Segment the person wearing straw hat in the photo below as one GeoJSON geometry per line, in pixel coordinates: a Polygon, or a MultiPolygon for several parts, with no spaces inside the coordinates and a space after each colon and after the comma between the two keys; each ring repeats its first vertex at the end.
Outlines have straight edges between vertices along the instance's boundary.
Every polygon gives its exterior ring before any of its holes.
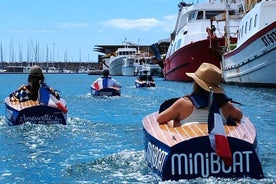
{"type": "MultiPolygon", "coordinates": [[[[37,65],[35,65],[30,68],[30,72],[28,76],[28,83],[27,85],[23,85],[17,90],[13,92],[9,95],[11,101],[15,101],[22,102],[30,100],[37,100],[39,95],[38,94],[39,89],[41,84],[44,84],[45,77],[44,76],[41,67],[37,65]]],[[[50,91],[58,100],[60,97],[57,91],[52,88],[49,88],[50,91]]]]}
{"type": "Polygon", "coordinates": [[[171,105],[160,113],[156,121],[160,124],[164,124],[169,122],[169,124],[174,123],[170,126],[179,126],[186,123],[191,122],[207,122],[208,120],[209,109],[208,108],[209,103],[209,99],[210,89],[213,92],[213,96],[218,104],[220,113],[222,117],[223,123],[231,122],[232,123],[238,122],[242,119],[242,114],[241,110],[235,107],[231,102],[235,102],[224,94],[224,91],[220,84],[222,77],[222,73],[220,69],[214,65],[209,63],[202,63],[195,73],[186,73],[186,75],[194,79],[193,92],[190,94],[178,99],[171,105]]]}

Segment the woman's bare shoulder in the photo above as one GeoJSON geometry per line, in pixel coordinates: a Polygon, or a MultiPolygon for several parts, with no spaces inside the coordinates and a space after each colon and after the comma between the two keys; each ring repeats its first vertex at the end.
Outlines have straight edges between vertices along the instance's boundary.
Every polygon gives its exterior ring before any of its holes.
{"type": "Polygon", "coordinates": [[[184,96],[185,97],[180,98],[178,101],[179,104],[183,106],[190,107],[188,106],[192,107],[193,105],[191,101],[188,97],[184,96]]]}

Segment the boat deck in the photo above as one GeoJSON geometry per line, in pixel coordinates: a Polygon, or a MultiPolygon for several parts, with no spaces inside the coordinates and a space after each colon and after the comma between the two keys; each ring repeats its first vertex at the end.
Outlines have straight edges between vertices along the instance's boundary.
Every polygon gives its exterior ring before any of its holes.
{"type": "Polygon", "coordinates": [[[34,101],[30,100],[23,102],[14,102],[10,101],[9,97],[6,97],[5,99],[5,103],[11,107],[12,108],[18,111],[19,111],[26,108],[34,106],[39,105],[39,102],[38,101],[34,101]]]}
{"type": "MultiPolygon", "coordinates": [[[[171,147],[183,141],[202,136],[208,136],[208,127],[206,122],[198,123],[200,122],[191,123],[187,124],[177,127],[170,127],[166,124],[159,125],[157,121],[158,111],[147,116],[143,120],[143,127],[147,132],[158,140],[171,147]]],[[[232,137],[246,141],[252,144],[254,143],[256,136],[256,131],[254,125],[250,122],[248,118],[243,117],[242,121],[236,126],[225,125],[224,128],[227,136],[232,137]]]]}

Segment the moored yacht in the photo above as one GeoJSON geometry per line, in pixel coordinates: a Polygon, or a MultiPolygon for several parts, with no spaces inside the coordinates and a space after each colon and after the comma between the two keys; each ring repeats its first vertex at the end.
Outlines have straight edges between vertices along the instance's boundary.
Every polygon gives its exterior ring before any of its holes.
{"type": "Polygon", "coordinates": [[[222,67],[224,79],[227,83],[231,83],[267,87],[276,87],[276,15],[276,1],[262,1],[255,4],[253,8],[242,18],[238,31],[238,39],[236,48],[225,53],[222,58],[222,67]]]}

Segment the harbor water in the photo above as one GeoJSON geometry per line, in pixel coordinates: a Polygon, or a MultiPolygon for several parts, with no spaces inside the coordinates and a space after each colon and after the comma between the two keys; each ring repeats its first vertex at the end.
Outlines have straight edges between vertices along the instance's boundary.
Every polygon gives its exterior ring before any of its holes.
{"type": "MultiPolygon", "coordinates": [[[[92,97],[90,93],[90,84],[100,76],[83,74],[45,74],[47,84],[60,91],[61,96],[67,101],[68,111],[68,125],[37,125],[27,124],[16,126],[8,126],[5,121],[5,113],[4,98],[9,94],[27,81],[27,74],[0,74],[0,96],[2,100],[0,114],[0,183],[106,183],[176,183],[172,181],[163,181],[148,168],[144,158],[144,148],[142,120],[145,116],[158,110],[160,104],[168,98],[179,97],[191,92],[192,88],[192,83],[165,81],[161,78],[155,77],[157,87],[148,89],[135,88],[134,83],[135,77],[115,76],[114,78],[122,84],[122,93],[121,97],[99,98],[92,97]]],[[[259,155],[263,167],[265,178],[260,180],[249,178],[236,179],[232,178],[200,178],[192,180],[179,180],[178,183],[276,183],[276,145],[275,141],[276,135],[276,89],[246,87],[223,85],[227,95],[242,104],[237,106],[249,117],[257,129],[259,155]]]]}

